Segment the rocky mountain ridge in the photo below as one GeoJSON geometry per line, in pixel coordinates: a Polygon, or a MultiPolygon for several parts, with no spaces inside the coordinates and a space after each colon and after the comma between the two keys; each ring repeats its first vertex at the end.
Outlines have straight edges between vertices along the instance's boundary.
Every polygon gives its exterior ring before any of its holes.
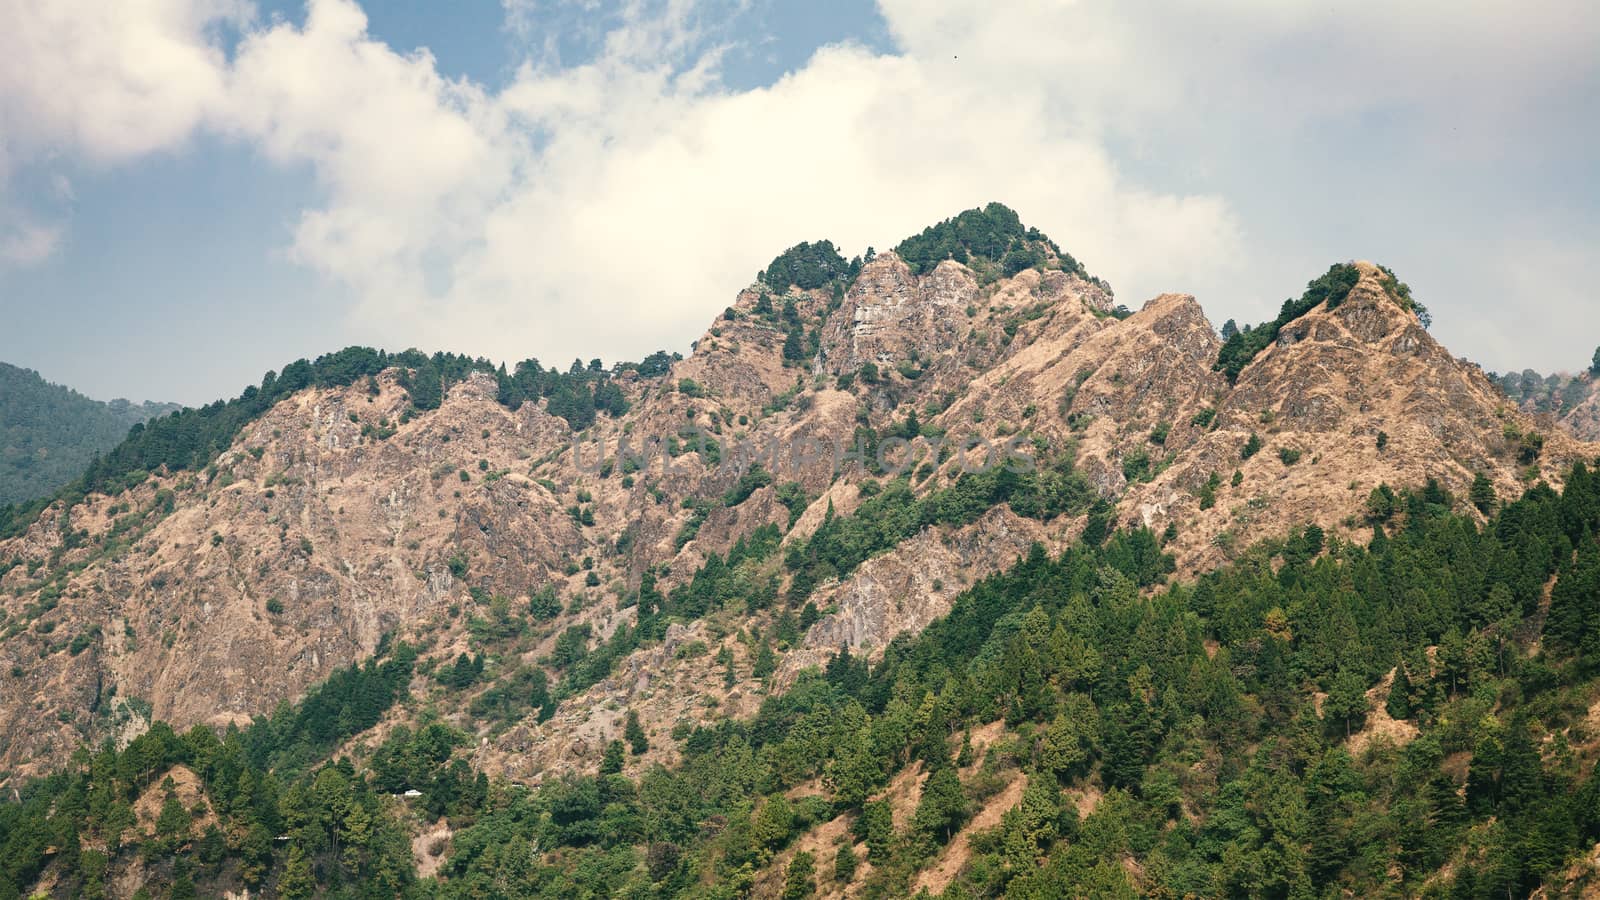
{"type": "Polygon", "coordinates": [[[963,586],[1007,567],[1036,543],[1058,549],[1090,528],[1145,526],[1163,536],[1179,572],[1205,571],[1252,543],[1313,523],[1338,540],[1370,538],[1369,499],[1379,486],[1416,487],[1432,479],[1461,499],[1481,474],[1506,498],[1600,449],[1538,426],[1474,368],[1452,358],[1397,299],[1387,273],[1363,262],[1348,297],[1300,316],[1232,382],[1213,368],[1221,343],[1194,297],[1164,294],[1122,318],[1104,285],[1050,259],[1006,276],[979,262],[942,261],[920,276],[892,251],[867,261],[851,281],[779,292],[759,283],[745,290],[666,376],[622,380],[630,410],[577,434],[536,401],[508,410],[487,374],[454,385],[436,410],[414,411],[399,369],[364,384],[308,388],[271,407],[203,472],[155,473],[125,492],[52,509],[1,547],[0,764],[13,783],[56,767],[85,742],[131,737],[155,718],[178,726],[248,721],[375,651],[386,634],[423,648],[410,698],[353,749],[428,709],[477,737],[479,769],[525,782],[594,768],[632,710],[653,744],[632,766],[672,759],[675,728],[753,712],[766,691],[845,648],[867,657],[943,615],[963,586]],[[955,445],[1021,446],[1074,497],[1047,514],[1005,503],[883,538],[860,563],[799,591],[788,558],[831,524],[851,519],[894,485],[869,457],[842,467],[804,447],[884,448],[892,436],[923,457],[904,467],[906,498],[935,498],[963,483],[955,445]],[[552,713],[503,721],[470,712],[500,676],[536,668],[566,687],[552,713]],[[741,599],[692,615],[670,597],[762,535],[777,533],[777,549],[741,562],[727,589],[741,599]],[[440,669],[475,655],[491,674],[464,691],[443,686],[440,669]],[[674,615],[661,640],[622,641],[660,606],[674,615]],[[573,680],[574,655],[599,654],[618,648],[601,678],[573,680]],[[662,451],[645,465],[614,454],[622,439],[662,451]],[[735,463],[748,453],[766,453],[760,478],[735,463]]]}

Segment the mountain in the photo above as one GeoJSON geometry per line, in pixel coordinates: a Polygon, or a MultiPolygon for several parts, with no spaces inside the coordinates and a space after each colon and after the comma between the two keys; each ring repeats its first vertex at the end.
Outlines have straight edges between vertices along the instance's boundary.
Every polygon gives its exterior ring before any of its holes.
{"type": "Polygon", "coordinates": [[[176,404],[148,403],[134,404],[119,398],[108,403],[92,400],[68,388],[46,382],[37,372],[0,363],[0,506],[25,502],[47,496],[83,472],[95,453],[107,451],[125,439],[131,426],[179,409],[176,404]]]}
{"type": "Polygon", "coordinates": [[[1600,448],[1537,422],[1431,338],[1404,283],[1369,262],[1335,264],[1271,323],[1220,339],[1192,296],[1166,293],[1130,312],[1072,256],[997,204],[943,221],[888,252],[847,261],[825,240],[786,250],[716,318],[688,357],[557,369],[355,348],[289,366],[233,400],[157,421],[108,454],[45,508],[1,517],[0,760],[14,802],[0,808],[0,888],[56,894],[259,890],[286,896],[807,896],[1118,894],[1287,895],[1460,892],[1470,896],[1588,885],[1581,855],[1594,845],[1600,612],[1600,488],[1586,469],[1600,448]]]}
{"type": "Polygon", "coordinates": [[[1591,441],[1600,440],[1600,376],[1600,361],[1595,366],[1576,375],[1561,373],[1543,376],[1531,370],[1503,375],[1490,375],[1509,399],[1527,414],[1549,421],[1567,430],[1580,439],[1591,441]]]}

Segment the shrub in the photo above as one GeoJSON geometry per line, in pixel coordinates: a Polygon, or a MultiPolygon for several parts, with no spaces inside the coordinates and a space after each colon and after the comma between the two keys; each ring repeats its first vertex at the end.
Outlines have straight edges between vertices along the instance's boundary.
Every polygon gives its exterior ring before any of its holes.
{"type": "Polygon", "coordinates": [[[747,499],[757,490],[773,483],[773,477],[758,464],[754,464],[742,474],[738,482],[724,494],[722,500],[724,506],[733,507],[742,503],[747,499]]]}
{"type": "Polygon", "coordinates": [[[1122,470],[1126,479],[1130,484],[1142,481],[1149,477],[1151,473],[1149,456],[1142,448],[1131,452],[1124,456],[1122,462],[1122,470]]]}
{"type": "Polygon", "coordinates": [[[1398,498],[1394,491],[1386,484],[1381,484],[1370,493],[1365,506],[1365,514],[1368,524],[1374,525],[1386,522],[1393,518],[1398,506],[1398,498]]]}

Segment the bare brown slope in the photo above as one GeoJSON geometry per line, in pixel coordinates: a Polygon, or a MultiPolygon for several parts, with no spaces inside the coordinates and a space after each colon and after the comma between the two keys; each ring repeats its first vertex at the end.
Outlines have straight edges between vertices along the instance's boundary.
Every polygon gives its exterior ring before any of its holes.
{"type": "Polygon", "coordinates": [[[1490,477],[1501,497],[1514,497],[1540,477],[1556,485],[1572,461],[1594,458],[1597,448],[1559,432],[1541,433],[1534,421],[1509,406],[1480,369],[1452,357],[1389,292],[1379,268],[1360,262],[1361,280],[1336,310],[1320,306],[1283,329],[1278,341],[1247,367],[1218,405],[1215,426],[1151,483],[1131,489],[1120,505],[1128,521],[1160,528],[1175,522],[1180,537],[1173,547],[1185,569],[1200,570],[1217,564],[1232,550],[1306,522],[1360,538],[1369,534],[1358,519],[1370,490],[1385,482],[1398,490],[1436,478],[1459,498],[1464,498],[1477,472],[1490,477]],[[1201,510],[1198,494],[1213,472],[1222,480],[1214,509],[1201,510]],[[1531,465],[1521,462],[1522,436],[1538,433],[1544,438],[1543,449],[1531,465]],[[1247,460],[1240,457],[1252,433],[1264,442],[1261,451],[1247,460]],[[1235,470],[1244,477],[1239,488],[1230,486],[1235,470]]]}

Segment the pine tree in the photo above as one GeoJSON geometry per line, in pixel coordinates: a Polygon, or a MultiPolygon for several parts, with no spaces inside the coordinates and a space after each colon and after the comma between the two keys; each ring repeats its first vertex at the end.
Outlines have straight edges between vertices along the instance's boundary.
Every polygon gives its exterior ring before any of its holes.
{"type": "Polygon", "coordinates": [[[1045,731],[1040,750],[1040,767],[1060,778],[1069,778],[1088,758],[1081,736],[1079,723],[1073,722],[1064,714],[1058,714],[1045,731]]]}
{"type": "Polygon", "coordinates": [[[1411,679],[1406,674],[1405,663],[1395,663],[1394,680],[1389,686],[1389,696],[1382,706],[1391,719],[1403,720],[1411,718],[1411,679]]]}
{"type": "Polygon", "coordinates": [[[601,775],[621,774],[624,766],[625,752],[623,741],[619,740],[612,740],[607,746],[599,770],[601,775]]]}
{"type": "Polygon", "coordinates": [[[757,845],[769,851],[776,851],[787,843],[792,833],[794,824],[794,811],[788,800],[781,794],[776,794],[765,801],[756,815],[752,824],[752,836],[757,845]]]}
{"type": "Polygon", "coordinates": [[[850,843],[846,842],[839,847],[834,860],[834,877],[836,881],[846,884],[853,880],[858,864],[858,860],[850,843]]]}
{"type": "Polygon", "coordinates": [[[1486,815],[1494,811],[1500,799],[1501,767],[1505,758],[1505,729],[1493,715],[1487,715],[1480,723],[1468,774],[1466,797],[1468,806],[1475,814],[1486,815]]]}
{"type": "Polygon", "coordinates": [[[1518,716],[1508,727],[1501,764],[1499,787],[1501,808],[1511,813],[1526,809],[1538,802],[1542,792],[1543,770],[1539,751],[1535,746],[1526,720],[1518,716]]]}
{"type": "Polygon", "coordinates": [[[853,827],[856,835],[867,844],[869,858],[876,867],[887,864],[893,851],[894,831],[892,811],[887,801],[879,800],[865,803],[853,827]]]}
{"type": "Polygon", "coordinates": [[[802,361],[805,357],[805,351],[803,331],[799,325],[794,325],[788,331],[783,346],[782,354],[784,361],[790,363],[802,361]]]}
{"type": "Polygon", "coordinates": [[[1476,474],[1469,493],[1469,500],[1479,511],[1485,514],[1490,514],[1497,504],[1498,499],[1495,487],[1485,474],[1481,472],[1476,474]]]}
{"type": "Polygon", "coordinates": [[[815,870],[814,856],[809,852],[801,851],[795,855],[787,870],[784,888],[780,896],[784,900],[804,900],[814,894],[815,888],[813,877],[815,870]]]}
{"type": "Polygon", "coordinates": [[[299,843],[293,843],[290,848],[284,872],[278,883],[278,894],[286,900],[296,900],[313,896],[317,886],[310,862],[299,843]]]}
{"type": "Polygon", "coordinates": [[[1326,721],[1340,728],[1346,738],[1363,723],[1370,707],[1362,679],[1352,669],[1341,669],[1335,677],[1323,706],[1324,717],[1326,721]]]}
{"type": "Polygon", "coordinates": [[[934,838],[941,843],[947,842],[967,816],[968,804],[964,790],[954,769],[944,766],[933,773],[925,784],[922,797],[913,819],[913,826],[919,831],[934,838]]]}
{"type": "Polygon", "coordinates": [[[1347,751],[1340,747],[1327,750],[1306,775],[1305,800],[1311,842],[1311,849],[1308,861],[1312,875],[1319,880],[1328,880],[1335,876],[1355,850],[1352,823],[1355,811],[1351,799],[1360,792],[1361,783],[1347,751]]]}
{"type": "Polygon", "coordinates": [[[1386,484],[1381,484],[1369,494],[1365,507],[1365,514],[1368,524],[1375,525],[1387,522],[1393,518],[1397,509],[1398,499],[1393,490],[1386,484]]]}
{"type": "Polygon", "coordinates": [[[627,714],[624,735],[625,740],[629,743],[633,755],[641,755],[647,751],[649,746],[646,734],[635,711],[630,710],[627,714]]]}
{"type": "Polygon", "coordinates": [[[1580,543],[1574,560],[1562,572],[1552,592],[1546,627],[1551,643],[1565,651],[1578,654],[1590,664],[1600,658],[1600,545],[1591,534],[1580,543]]]}
{"type": "Polygon", "coordinates": [[[771,675],[776,670],[776,657],[769,642],[763,641],[757,651],[752,666],[752,678],[763,679],[771,675]]]}
{"type": "Polygon", "coordinates": [[[189,838],[192,818],[174,792],[169,791],[160,811],[156,825],[156,833],[160,844],[169,850],[175,850],[189,838]]]}
{"type": "Polygon", "coordinates": [[[835,803],[847,807],[862,803],[882,777],[882,763],[874,752],[870,731],[863,726],[858,732],[843,739],[843,743],[827,766],[827,778],[834,791],[835,803]]]}

